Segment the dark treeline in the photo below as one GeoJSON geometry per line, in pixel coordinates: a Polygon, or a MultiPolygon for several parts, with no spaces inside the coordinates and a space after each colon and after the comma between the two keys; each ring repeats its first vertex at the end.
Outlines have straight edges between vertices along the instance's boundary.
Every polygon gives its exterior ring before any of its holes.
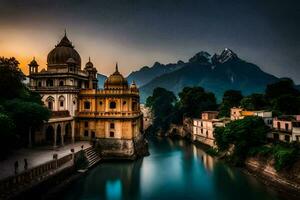
{"type": "Polygon", "coordinates": [[[40,125],[44,120],[48,120],[50,116],[50,112],[47,108],[43,106],[40,95],[29,90],[24,84],[25,76],[19,68],[19,62],[14,58],[5,58],[1,57],[0,60],[0,126],[0,134],[1,138],[0,143],[0,159],[8,155],[8,152],[16,148],[22,147],[28,144],[29,131],[40,125]]]}
{"type": "Polygon", "coordinates": [[[201,87],[186,87],[178,94],[178,98],[174,93],[163,88],[158,88],[154,89],[153,94],[147,98],[146,105],[147,107],[151,108],[154,118],[153,127],[156,129],[161,129],[162,131],[166,131],[171,123],[180,124],[182,121],[183,117],[200,118],[201,112],[211,110],[219,110],[219,117],[230,117],[230,109],[233,107],[241,107],[247,110],[272,110],[274,116],[283,115],[296,114],[300,114],[300,92],[296,89],[293,80],[286,78],[282,78],[277,82],[267,85],[264,94],[252,94],[248,96],[243,96],[241,92],[242,91],[232,90],[225,91],[221,103],[217,104],[215,96],[213,93],[207,91],[201,87]]]}

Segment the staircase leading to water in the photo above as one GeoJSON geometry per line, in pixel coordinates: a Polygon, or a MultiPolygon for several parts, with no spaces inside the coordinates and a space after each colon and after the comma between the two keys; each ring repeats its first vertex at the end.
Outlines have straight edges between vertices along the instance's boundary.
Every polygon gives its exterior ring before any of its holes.
{"type": "Polygon", "coordinates": [[[87,158],[88,162],[89,163],[87,168],[90,168],[96,164],[101,160],[101,158],[98,152],[97,153],[93,147],[90,147],[84,150],[87,158]]]}

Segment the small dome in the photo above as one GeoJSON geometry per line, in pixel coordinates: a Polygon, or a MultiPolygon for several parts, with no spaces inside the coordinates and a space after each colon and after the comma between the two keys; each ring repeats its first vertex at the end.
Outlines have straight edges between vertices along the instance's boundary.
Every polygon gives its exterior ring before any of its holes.
{"type": "Polygon", "coordinates": [[[93,68],[93,64],[90,60],[90,56],[89,58],[89,60],[86,64],[85,66],[86,70],[88,68],[93,68]]]}
{"type": "Polygon", "coordinates": [[[118,64],[116,64],[116,71],[105,80],[104,87],[106,89],[128,89],[128,83],[126,79],[119,73],[118,68],[118,64]]]}
{"type": "Polygon", "coordinates": [[[138,91],[138,88],[135,82],[136,81],[133,81],[130,86],[130,89],[133,91],[138,91]]]}
{"type": "Polygon", "coordinates": [[[39,66],[34,57],[33,60],[27,65],[31,66],[36,67],[34,66],[39,66]]]}
{"type": "Polygon", "coordinates": [[[64,36],[59,43],[55,47],[48,55],[47,60],[48,66],[52,66],[64,64],[67,64],[68,59],[71,58],[75,60],[76,65],[80,67],[81,65],[81,59],[79,54],[74,48],[74,47],[65,34],[64,36]]]}

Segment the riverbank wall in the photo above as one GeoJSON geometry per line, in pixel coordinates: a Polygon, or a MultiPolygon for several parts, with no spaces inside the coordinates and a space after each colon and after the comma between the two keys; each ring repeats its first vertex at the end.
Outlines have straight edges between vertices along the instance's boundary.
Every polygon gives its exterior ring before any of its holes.
{"type": "MultiPolygon", "coordinates": [[[[271,187],[282,194],[283,197],[287,195],[287,199],[298,199],[300,195],[300,160],[294,164],[291,168],[282,170],[279,173],[274,167],[274,159],[261,156],[262,157],[251,157],[247,158],[245,162],[245,166],[243,171],[248,174],[255,177],[266,185],[271,187]]],[[[184,130],[183,125],[171,125],[169,130],[167,136],[171,137],[176,137],[182,139],[186,139],[189,141],[194,143],[197,147],[207,149],[212,146],[206,142],[199,140],[193,140],[191,136],[190,138],[191,132],[184,130]]],[[[219,158],[217,159],[224,159],[225,154],[219,158]]]]}
{"type": "Polygon", "coordinates": [[[289,196],[289,199],[295,199],[299,198],[300,194],[300,161],[296,162],[293,166],[288,169],[284,169],[279,172],[274,168],[274,160],[270,158],[262,157],[251,157],[246,159],[245,163],[245,167],[250,174],[256,177],[260,180],[265,184],[274,188],[278,191],[289,196]]]}

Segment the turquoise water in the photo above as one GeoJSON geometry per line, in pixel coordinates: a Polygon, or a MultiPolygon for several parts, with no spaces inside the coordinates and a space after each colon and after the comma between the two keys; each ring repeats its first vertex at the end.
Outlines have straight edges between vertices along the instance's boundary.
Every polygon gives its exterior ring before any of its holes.
{"type": "Polygon", "coordinates": [[[238,169],[227,166],[221,162],[217,162],[202,150],[194,145],[182,140],[173,140],[165,138],[152,138],[149,140],[150,156],[144,158],[134,162],[111,162],[103,163],[93,169],[85,176],[71,184],[62,194],[63,199],[82,200],[113,200],[126,199],[130,200],[139,199],[190,199],[213,200],[274,200],[278,199],[276,192],[272,191],[251,177],[244,174],[238,169]]]}

